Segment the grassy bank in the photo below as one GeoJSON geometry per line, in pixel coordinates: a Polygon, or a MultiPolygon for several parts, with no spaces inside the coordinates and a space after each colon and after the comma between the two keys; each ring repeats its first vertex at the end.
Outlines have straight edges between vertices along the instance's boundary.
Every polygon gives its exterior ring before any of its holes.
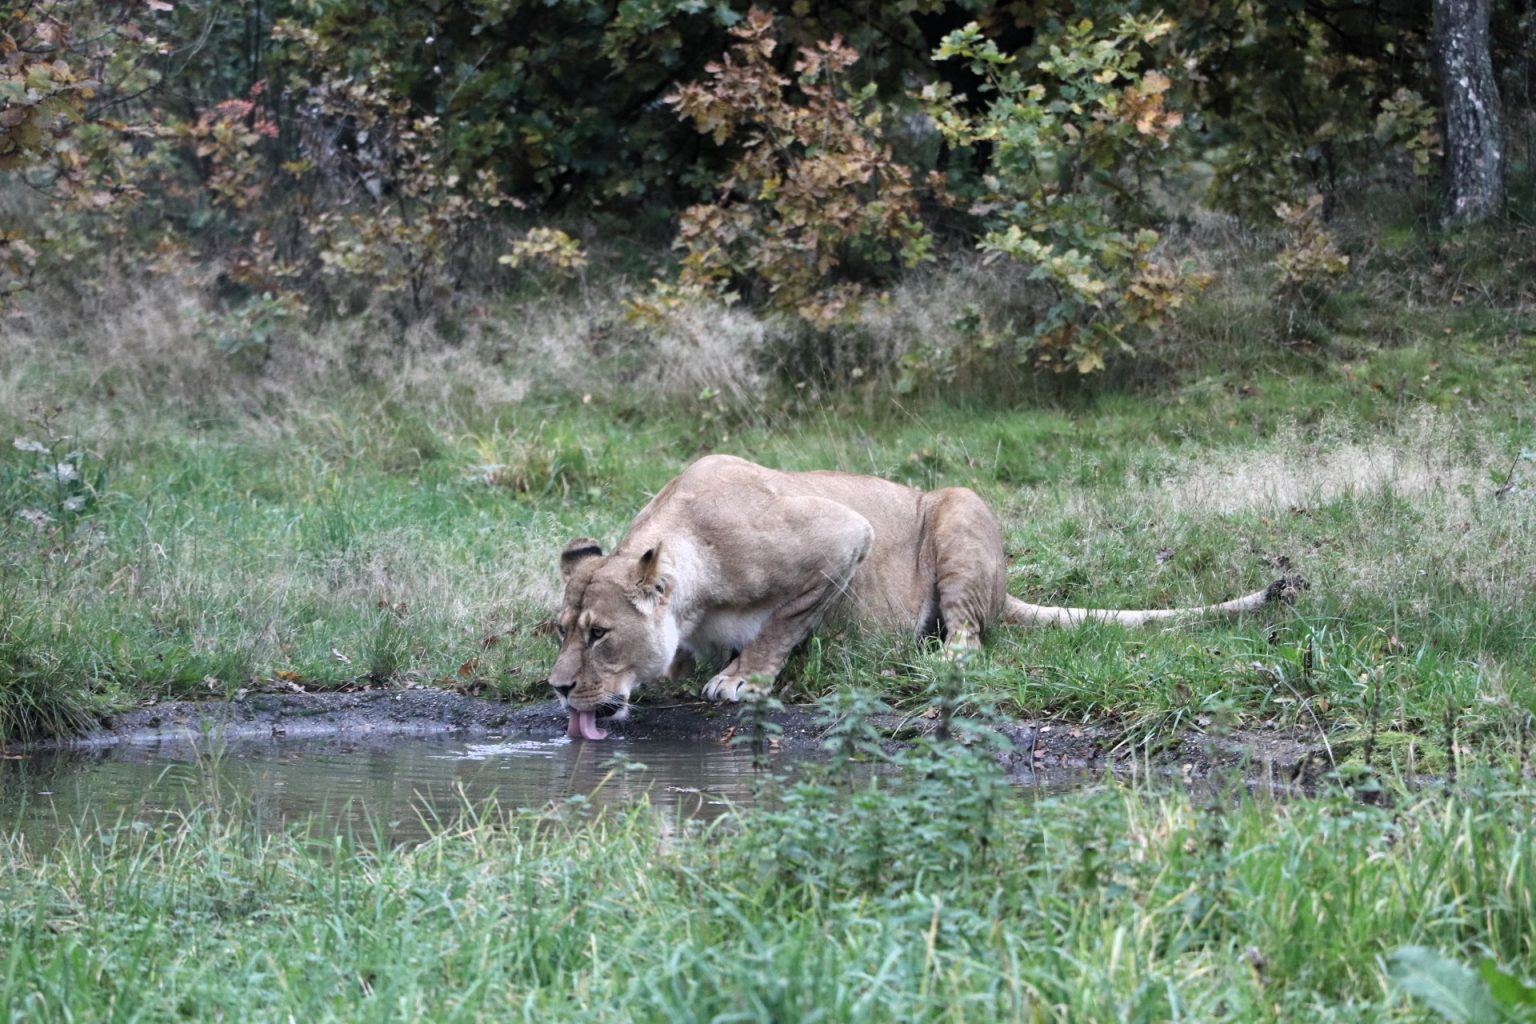
{"type": "MultiPolygon", "coordinates": [[[[730,451],[786,468],[842,467],[926,486],[969,484],[993,502],[1004,518],[1013,592],[1036,602],[1140,606],[1213,600],[1263,586],[1287,563],[1313,583],[1299,605],[1234,623],[1164,630],[999,631],[973,673],[979,696],[1032,715],[1121,718],[1141,735],[1241,721],[1407,739],[1420,757],[1458,745],[1513,751],[1533,708],[1536,524],[1531,325],[1520,305],[1416,305],[1389,319],[1387,294],[1341,300],[1330,352],[1262,338],[1275,313],[1238,290],[1210,296],[1177,343],[1127,377],[1091,383],[1018,377],[1005,394],[977,383],[899,393],[893,348],[870,374],[773,387],[755,368],[767,328],[737,310],[675,321],[668,330],[687,358],[635,334],[600,359],[618,305],[594,287],[440,327],[379,340],[360,321],[294,334],[262,367],[241,369],[210,343],[208,315],[169,292],[146,292],[92,321],[50,320],[40,309],[8,322],[3,407],[16,444],[0,454],[0,504],[11,527],[3,537],[0,736],[67,732],[101,711],[160,697],[233,694],[249,686],[430,685],[466,687],[516,699],[542,696],[550,644],[534,631],[557,601],[555,553],[574,534],[614,539],[649,495],[701,451],[730,451]],[[1226,334],[1246,317],[1263,342],[1239,345],[1226,334]]],[[[848,637],[815,645],[786,675],[799,698],[877,679],[896,703],[923,689],[935,660],[892,637],[848,637]]],[[[935,326],[965,296],[1004,309],[999,283],[962,266],[899,291],[866,330],[877,341],[935,326]]]]}
{"type": "Polygon", "coordinates": [[[1519,974],[1536,951],[1531,795],[1486,779],[1487,789],[1409,798],[1388,811],[1338,797],[1283,805],[1100,788],[1063,797],[998,799],[985,807],[951,783],[854,791],[804,786],[741,818],[727,817],[706,830],[669,828],[648,809],[586,823],[564,811],[522,816],[486,811],[418,846],[387,850],[261,834],[226,809],[151,828],[86,829],[47,852],[8,837],[0,864],[0,1011],[7,1020],[405,1020],[1060,1020],[1430,1020],[1410,995],[1484,957],[1519,974]],[[1429,970],[1397,951],[1417,944],[1455,962],[1429,970]]]}

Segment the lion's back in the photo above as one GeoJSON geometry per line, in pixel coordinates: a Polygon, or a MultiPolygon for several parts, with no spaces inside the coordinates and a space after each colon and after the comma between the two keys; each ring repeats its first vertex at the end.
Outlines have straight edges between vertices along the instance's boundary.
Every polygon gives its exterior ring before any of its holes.
{"type": "MultiPolygon", "coordinates": [[[[835,471],[787,471],[768,468],[735,456],[714,453],[692,463],[651,504],[663,501],[673,508],[695,510],[723,503],[750,514],[754,506],[765,505],[778,497],[814,497],[834,501],[859,513],[870,523],[875,538],[848,591],[832,613],[833,620],[908,630],[923,615],[936,581],[920,577],[929,568],[917,549],[922,540],[921,509],[923,491],[876,477],[835,471]]],[[[762,557],[774,557],[771,546],[761,552],[762,557]]],[[[783,543],[795,543],[796,537],[785,537],[783,543]]],[[[740,552],[735,557],[754,557],[740,552]]]]}

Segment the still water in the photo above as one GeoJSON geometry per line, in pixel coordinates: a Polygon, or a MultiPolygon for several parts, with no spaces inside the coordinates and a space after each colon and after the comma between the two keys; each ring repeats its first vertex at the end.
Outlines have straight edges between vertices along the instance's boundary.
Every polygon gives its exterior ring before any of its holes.
{"type": "Polygon", "coordinates": [[[644,799],[668,815],[705,819],[753,798],[754,774],[749,750],[707,741],[618,740],[593,743],[562,738],[506,741],[414,738],[350,742],[328,739],[139,744],[87,751],[41,752],[0,762],[0,829],[23,832],[30,846],[47,846],[71,830],[137,823],[152,826],[198,807],[229,808],[271,832],[299,824],[317,836],[349,833],[370,841],[411,842],[459,819],[467,807],[538,808],[571,797],[584,797],[593,808],[630,806],[644,799]]]}

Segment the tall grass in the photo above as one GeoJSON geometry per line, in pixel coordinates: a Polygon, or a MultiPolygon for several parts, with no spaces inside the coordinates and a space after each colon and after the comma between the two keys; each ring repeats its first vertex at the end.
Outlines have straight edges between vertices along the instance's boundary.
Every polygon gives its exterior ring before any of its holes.
{"type": "Polygon", "coordinates": [[[1107,786],[1069,796],[1005,800],[985,846],[963,823],[938,821],[911,790],[875,779],[852,798],[752,812],[702,828],[676,828],[647,808],[596,818],[479,810],[418,846],[388,848],[253,832],[239,816],[202,811],[167,824],[80,830],[46,851],[7,836],[0,871],[0,1000],[7,1020],[212,1018],[235,1013],[248,1020],[1056,1020],[1416,1020],[1416,1013],[1388,978],[1386,957],[1403,945],[1428,945],[1456,959],[1487,955],[1519,973],[1536,955],[1536,884],[1530,792],[1505,789],[1414,797],[1388,810],[1336,798],[1282,805],[1238,797],[1213,802],[1107,786]],[[881,856],[870,815],[884,816],[888,840],[907,828],[927,829],[936,845],[927,857],[881,856]]]}

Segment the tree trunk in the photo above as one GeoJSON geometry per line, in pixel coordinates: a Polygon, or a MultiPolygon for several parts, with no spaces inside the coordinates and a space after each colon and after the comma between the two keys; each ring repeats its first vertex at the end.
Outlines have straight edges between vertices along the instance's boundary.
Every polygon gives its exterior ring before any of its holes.
{"type": "Polygon", "coordinates": [[[1492,67],[1489,39],[1489,0],[1433,0],[1434,30],[1445,127],[1445,223],[1476,224],[1500,208],[1504,193],[1504,144],[1502,111],[1492,67]]]}

